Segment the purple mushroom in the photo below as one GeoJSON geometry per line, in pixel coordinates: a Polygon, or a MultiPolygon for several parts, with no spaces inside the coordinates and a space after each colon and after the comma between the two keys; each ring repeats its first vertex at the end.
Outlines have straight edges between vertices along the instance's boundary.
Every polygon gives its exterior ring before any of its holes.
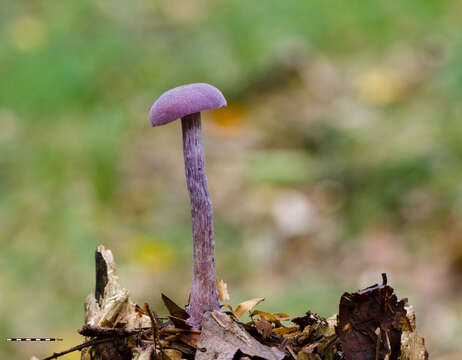
{"type": "Polygon", "coordinates": [[[189,304],[186,309],[190,317],[187,321],[193,328],[200,328],[202,317],[206,311],[220,310],[216,280],[216,274],[214,258],[214,241],[212,217],[212,208],[205,169],[205,164],[202,144],[200,111],[223,107],[227,105],[225,98],[217,88],[205,83],[197,83],[180,86],[167,91],[159,97],[150,110],[150,119],[152,126],[163,125],[180,118],[182,122],[183,146],[187,185],[190,196],[193,240],[193,276],[189,304]]]}

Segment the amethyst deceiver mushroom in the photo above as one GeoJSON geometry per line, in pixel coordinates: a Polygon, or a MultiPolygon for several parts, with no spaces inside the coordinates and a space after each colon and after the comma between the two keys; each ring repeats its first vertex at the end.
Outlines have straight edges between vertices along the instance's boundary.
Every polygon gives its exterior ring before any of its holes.
{"type": "Polygon", "coordinates": [[[220,310],[220,306],[216,282],[216,274],[214,258],[214,241],[212,217],[212,208],[206,174],[201,132],[201,111],[223,107],[227,105],[225,98],[217,88],[205,83],[197,83],[180,86],[167,91],[159,97],[150,110],[150,119],[152,126],[164,125],[181,117],[182,124],[184,160],[187,184],[190,197],[192,222],[193,244],[193,276],[189,304],[186,309],[190,317],[187,321],[193,328],[200,328],[202,317],[206,311],[220,310]]]}

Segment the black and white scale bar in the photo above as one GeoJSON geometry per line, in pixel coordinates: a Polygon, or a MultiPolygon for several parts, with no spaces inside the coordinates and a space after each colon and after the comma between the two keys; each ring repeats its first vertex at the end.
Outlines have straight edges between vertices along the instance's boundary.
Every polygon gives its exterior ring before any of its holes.
{"type": "Polygon", "coordinates": [[[57,341],[61,341],[64,339],[58,338],[6,338],[6,341],[19,342],[46,342],[57,341]]]}

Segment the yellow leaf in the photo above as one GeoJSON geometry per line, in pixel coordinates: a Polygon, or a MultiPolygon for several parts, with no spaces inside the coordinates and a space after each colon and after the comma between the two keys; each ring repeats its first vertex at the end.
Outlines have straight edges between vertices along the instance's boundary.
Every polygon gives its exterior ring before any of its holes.
{"type": "Polygon", "coordinates": [[[298,326],[293,326],[289,327],[281,327],[274,329],[273,328],[273,332],[276,336],[280,336],[291,337],[297,335],[301,334],[300,333],[298,326]]]}
{"type": "Polygon", "coordinates": [[[234,315],[239,319],[246,313],[251,310],[257,305],[261,302],[264,301],[264,298],[258,298],[250,300],[238,304],[234,312],[234,315]]]}
{"type": "Polygon", "coordinates": [[[230,300],[230,296],[227,288],[227,284],[222,280],[218,281],[217,279],[217,287],[219,295],[219,301],[221,302],[225,301],[230,300]]]}
{"type": "Polygon", "coordinates": [[[254,310],[251,314],[251,316],[258,315],[263,316],[267,321],[272,322],[278,322],[278,320],[271,314],[270,313],[258,310],[254,310]]]}
{"type": "Polygon", "coordinates": [[[283,313],[273,313],[272,315],[276,317],[282,318],[286,318],[291,317],[287,314],[283,313]]]}

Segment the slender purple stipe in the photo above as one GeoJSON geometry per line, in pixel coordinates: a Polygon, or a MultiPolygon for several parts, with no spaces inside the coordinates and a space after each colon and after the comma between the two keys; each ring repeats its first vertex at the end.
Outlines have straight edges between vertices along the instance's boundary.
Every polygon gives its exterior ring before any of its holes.
{"type": "Polygon", "coordinates": [[[204,83],[196,83],[177,87],[166,92],[153,104],[150,113],[150,119],[152,126],[164,125],[179,118],[182,120],[183,144],[184,159],[187,185],[190,197],[192,222],[193,246],[193,277],[189,304],[186,309],[190,317],[187,321],[193,328],[199,329],[203,315],[206,311],[220,310],[216,280],[216,274],[214,258],[214,240],[212,214],[212,208],[206,174],[201,131],[201,111],[218,108],[226,106],[226,101],[219,89],[204,83]]]}

